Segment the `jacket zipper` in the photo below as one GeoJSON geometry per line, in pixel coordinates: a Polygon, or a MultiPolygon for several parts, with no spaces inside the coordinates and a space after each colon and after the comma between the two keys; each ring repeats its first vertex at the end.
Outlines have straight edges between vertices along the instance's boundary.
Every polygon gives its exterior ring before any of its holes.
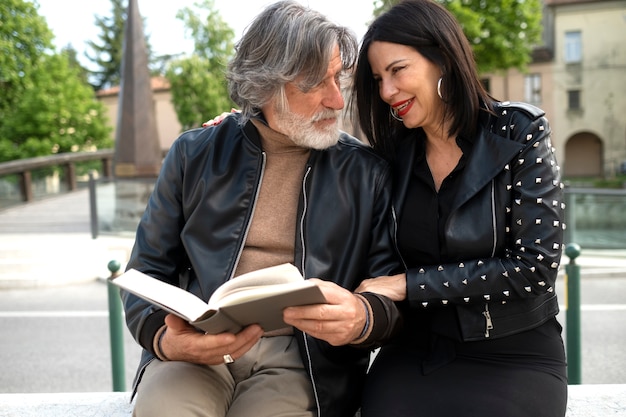
{"type": "MultiPolygon", "coordinates": [[[[309,174],[310,174],[312,167],[308,165],[303,178],[302,184],[303,208],[300,218],[300,236],[299,236],[302,249],[301,263],[300,268],[301,266],[302,275],[306,277],[305,268],[306,248],[304,234],[304,227],[305,219],[308,207],[308,196],[306,186],[309,174]]],[[[307,334],[302,331],[303,340],[305,348],[307,361],[308,373],[309,374],[317,409],[317,416],[321,417],[321,407],[319,399],[319,396],[314,376],[310,351],[307,334]]]]}
{"type": "Polygon", "coordinates": [[[485,306],[485,311],[482,313],[485,318],[486,322],[485,337],[489,339],[490,335],[489,330],[493,330],[493,324],[491,316],[488,307],[488,303],[486,303],[485,306]]]}
{"type": "Polygon", "coordinates": [[[266,163],[266,152],[261,152],[262,157],[261,168],[260,172],[259,177],[255,191],[254,197],[250,214],[246,220],[247,222],[241,243],[230,275],[229,280],[233,278],[239,261],[243,251],[249,230],[251,226],[251,220],[253,216],[259,196],[260,190],[263,180],[266,163]]]}
{"type": "Polygon", "coordinates": [[[308,197],[306,187],[307,180],[312,168],[310,165],[308,165],[304,174],[302,182],[303,208],[300,218],[300,241],[302,249],[301,263],[300,268],[301,266],[302,275],[306,277],[305,271],[305,267],[306,249],[304,235],[304,221],[307,213],[308,207],[308,197]]]}
{"type": "Polygon", "coordinates": [[[495,183],[493,179],[491,182],[491,200],[492,220],[493,240],[493,244],[491,257],[495,256],[497,245],[497,234],[496,213],[495,190],[495,183]]]}
{"type": "Polygon", "coordinates": [[[408,268],[404,259],[403,258],[399,249],[398,243],[398,239],[397,235],[398,231],[398,225],[397,214],[395,209],[395,205],[392,204],[391,209],[393,224],[393,232],[392,237],[394,245],[394,247],[399,258],[402,263],[403,269],[407,272],[408,268]]]}

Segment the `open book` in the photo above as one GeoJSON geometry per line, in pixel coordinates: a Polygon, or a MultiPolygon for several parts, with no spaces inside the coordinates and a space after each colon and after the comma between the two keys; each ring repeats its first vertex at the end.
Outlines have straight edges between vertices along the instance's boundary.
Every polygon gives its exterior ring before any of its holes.
{"type": "Polygon", "coordinates": [[[288,326],[282,320],[282,311],[285,307],[312,304],[325,303],[326,301],[318,286],[304,279],[296,267],[290,264],[282,264],[241,275],[222,284],[213,294],[207,303],[188,291],[161,281],[139,271],[131,269],[110,281],[127,291],[184,319],[197,328],[207,333],[214,334],[225,332],[236,333],[249,324],[258,323],[267,332],[288,326]]]}

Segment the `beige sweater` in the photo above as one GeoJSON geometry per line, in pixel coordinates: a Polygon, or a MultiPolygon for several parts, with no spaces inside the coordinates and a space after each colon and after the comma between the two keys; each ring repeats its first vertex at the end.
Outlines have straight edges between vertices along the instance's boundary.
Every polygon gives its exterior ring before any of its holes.
{"type": "Polygon", "coordinates": [[[296,145],[286,136],[273,130],[259,120],[253,119],[252,121],[259,131],[263,149],[266,154],[266,165],[256,205],[242,255],[237,268],[235,276],[258,269],[285,263],[293,263],[298,202],[304,173],[310,150],[296,145]]]}

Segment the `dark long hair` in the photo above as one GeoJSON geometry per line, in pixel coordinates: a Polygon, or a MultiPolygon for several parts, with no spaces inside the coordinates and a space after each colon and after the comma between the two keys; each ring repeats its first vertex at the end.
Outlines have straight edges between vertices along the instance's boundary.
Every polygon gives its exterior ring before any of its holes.
{"type": "Polygon", "coordinates": [[[376,41],[388,42],[412,47],[427,59],[441,68],[443,76],[441,89],[444,105],[444,118],[450,121],[449,135],[460,134],[470,139],[476,132],[481,106],[490,106],[491,99],[479,79],[471,46],[453,15],[440,5],[430,0],[404,0],[376,19],[369,27],[363,39],[357,62],[353,87],[353,99],[356,103],[359,123],[370,144],[378,151],[388,157],[392,155],[395,142],[408,135],[410,131],[400,122],[391,117],[389,105],[380,98],[378,84],[374,77],[367,57],[370,45],[376,41]]]}

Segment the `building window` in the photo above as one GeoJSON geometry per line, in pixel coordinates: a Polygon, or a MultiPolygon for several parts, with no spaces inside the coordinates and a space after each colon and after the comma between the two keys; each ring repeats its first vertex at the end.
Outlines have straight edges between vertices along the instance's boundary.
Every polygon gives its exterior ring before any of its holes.
{"type": "Polygon", "coordinates": [[[580,90],[569,90],[568,93],[568,110],[581,110],[581,94],[580,90]]]}
{"type": "Polygon", "coordinates": [[[537,106],[541,106],[541,75],[537,73],[525,75],[524,93],[525,101],[529,103],[537,106]]]}
{"type": "Polygon", "coordinates": [[[569,31],[565,33],[565,63],[569,64],[574,63],[578,63],[582,62],[582,36],[581,31],[569,31]]]}

